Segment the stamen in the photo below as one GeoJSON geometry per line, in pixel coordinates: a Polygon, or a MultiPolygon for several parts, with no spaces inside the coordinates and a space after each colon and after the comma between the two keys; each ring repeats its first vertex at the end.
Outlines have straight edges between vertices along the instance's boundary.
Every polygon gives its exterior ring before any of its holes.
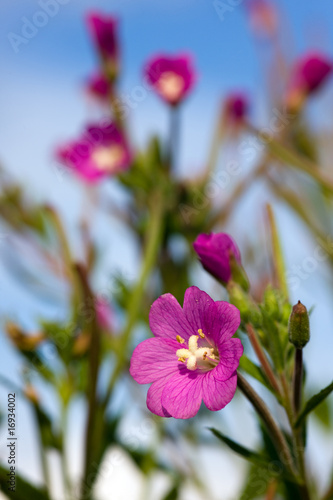
{"type": "Polygon", "coordinates": [[[208,354],[206,350],[204,354],[203,353],[203,358],[201,359],[206,360],[207,354],[208,354]]]}
{"type": "Polygon", "coordinates": [[[205,336],[202,330],[203,329],[198,329],[198,333],[201,339],[202,337],[202,339],[205,338],[205,336]]]}
{"type": "Polygon", "coordinates": [[[196,335],[192,335],[189,339],[188,346],[189,344],[189,351],[194,354],[198,348],[198,346],[197,342],[199,337],[196,335]]]}
{"type": "Polygon", "coordinates": [[[176,338],[177,342],[181,344],[182,344],[186,341],[179,335],[177,335],[176,338]]]}
{"type": "Polygon", "coordinates": [[[185,363],[186,361],[185,357],[179,357],[178,360],[180,362],[185,363]]]}

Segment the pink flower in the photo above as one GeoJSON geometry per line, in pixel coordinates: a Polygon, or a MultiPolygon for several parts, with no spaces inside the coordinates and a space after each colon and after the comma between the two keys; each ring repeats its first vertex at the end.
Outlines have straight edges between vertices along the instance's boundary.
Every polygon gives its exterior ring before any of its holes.
{"type": "Polygon", "coordinates": [[[59,149],[56,153],[57,158],[63,163],[76,172],[88,182],[94,182],[107,176],[116,174],[129,168],[131,160],[130,152],[124,136],[121,131],[116,128],[115,124],[109,122],[101,126],[97,125],[88,126],[83,134],[80,138],[59,149]]]}
{"type": "Polygon", "coordinates": [[[192,88],[195,81],[195,75],[194,70],[191,65],[191,58],[187,55],[181,55],[174,57],[163,55],[158,55],[149,61],[145,67],[145,73],[147,80],[164,101],[171,105],[177,105],[185,98],[192,88]]]}
{"type": "Polygon", "coordinates": [[[241,258],[239,249],[233,239],[226,233],[212,233],[208,234],[200,234],[196,239],[193,245],[195,251],[198,255],[204,268],[216,278],[224,283],[228,283],[232,275],[231,268],[231,256],[235,259],[238,264],[241,264],[241,258]]]}
{"type": "Polygon", "coordinates": [[[224,103],[224,117],[228,123],[238,124],[242,122],[246,116],[248,112],[248,107],[249,107],[247,98],[244,94],[240,93],[231,93],[226,99],[224,103]]]}
{"type": "Polygon", "coordinates": [[[89,94],[103,102],[107,101],[110,95],[111,89],[110,82],[102,73],[98,73],[93,75],[88,79],[86,87],[89,94]]]}
{"type": "Polygon", "coordinates": [[[227,405],[234,396],[237,383],[237,369],[243,349],[240,339],[232,338],[240,323],[240,313],[236,307],[224,301],[214,302],[207,294],[196,287],[191,287],[186,290],[183,309],[172,294],[164,294],[154,302],[151,308],[149,318],[150,327],[155,337],[145,340],[135,348],[131,361],[130,372],[133,378],[140,384],[152,383],[147,395],[147,405],[149,410],[157,415],[184,419],[194,417],[197,413],[203,400],[209,410],[218,411],[227,405]]]}
{"type": "Polygon", "coordinates": [[[290,107],[298,107],[308,95],[319,89],[324,83],[332,72],[332,63],[328,58],[321,54],[317,53],[309,53],[298,60],[294,66],[288,86],[287,91],[287,102],[290,107]]]}
{"type": "Polygon", "coordinates": [[[117,35],[117,26],[118,22],[114,17],[102,14],[99,12],[91,12],[87,17],[87,24],[92,37],[97,48],[105,62],[109,64],[109,69],[116,73],[117,73],[119,62],[119,47],[117,35]]]}

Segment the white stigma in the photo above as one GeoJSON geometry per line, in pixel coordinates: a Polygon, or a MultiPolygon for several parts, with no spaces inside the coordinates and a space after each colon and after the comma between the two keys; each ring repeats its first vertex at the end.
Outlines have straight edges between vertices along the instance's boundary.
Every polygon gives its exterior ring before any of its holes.
{"type": "Polygon", "coordinates": [[[188,345],[188,349],[182,348],[184,349],[178,349],[176,353],[179,361],[186,362],[186,365],[189,370],[194,370],[197,368],[197,364],[198,360],[205,361],[208,356],[214,359],[213,348],[203,347],[198,347],[198,341],[199,335],[193,335],[189,338],[188,345]]]}
{"type": "Polygon", "coordinates": [[[106,147],[105,146],[99,147],[92,153],[92,159],[95,164],[99,170],[104,171],[109,171],[111,172],[120,165],[123,160],[125,155],[124,150],[121,146],[117,145],[106,147]]]}
{"type": "Polygon", "coordinates": [[[157,83],[157,85],[161,93],[170,101],[177,101],[181,95],[183,91],[185,84],[183,78],[172,71],[167,72],[163,73],[157,83]]]}

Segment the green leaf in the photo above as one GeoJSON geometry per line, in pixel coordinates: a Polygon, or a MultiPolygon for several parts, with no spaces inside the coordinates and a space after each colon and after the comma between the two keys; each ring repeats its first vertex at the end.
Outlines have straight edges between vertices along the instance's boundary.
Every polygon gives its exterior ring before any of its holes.
{"type": "Polygon", "coordinates": [[[30,499],[37,500],[49,500],[49,497],[46,491],[31,484],[24,479],[16,473],[15,476],[15,491],[10,491],[8,488],[8,470],[0,466],[0,488],[9,499],[18,500],[26,500],[30,499]]]}
{"type": "Polygon", "coordinates": [[[333,390],[333,381],[332,383],[308,400],[300,414],[297,419],[294,425],[295,428],[299,427],[308,414],[316,408],[333,390]]]}
{"type": "Polygon", "coordinates": [[[61,436],[54,432],[51,419],[42,408],[37,404],[33,404],[40,431],[43,444],[46,448],[52,448],[56,449],[60,451],[62,450],[62,443],[61,436]]]}
{"type": "Polygon", "coordinates": [[[179,484],[175,484],[163,498],[163,500],[177,500],[179,496],[179,484]]]}
{"type": "Polygon", "coordinates": [[[268,382],[261,368],[256,364],[250,360],[244,353],[240,359],[239,368],[257,380],[262,384],[268,389],[275,394],[271,386],[268,382]]]}
{"type": "Polygon", "coordinates": [[[220,440],[225,444],[232,450],[244,458],[252,463],[266,467],[267,467],[267,457],[256,452],[248,449],[238,443],[227,437],[217,430],[213,428],[208,429],[220,440]]]}
{"type": "Polygon", "coordinates": [[[316,407],[313,412],[314,417],[316,417],[317,421],[321,424],[324,429],[329,430],[331,425],[332,417],[331,407],[326,398],[325,400],[316,407]]]}

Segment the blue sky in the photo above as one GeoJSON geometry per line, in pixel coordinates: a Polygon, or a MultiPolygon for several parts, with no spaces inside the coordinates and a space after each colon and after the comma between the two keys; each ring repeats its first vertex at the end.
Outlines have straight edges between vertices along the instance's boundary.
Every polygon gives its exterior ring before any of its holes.
{"type": "MultiPolygon", "coordinates": [[[[32,199],[51,201],[64,217],[71,231],[72,244],[79,256],[75,233],[77,217],[82,209],[82,186],[69,176],[59,175],[52,157],[55,145],[77,135],[87,120],[99,117],[99,113],[85,97],[83,90],[84,79],[93,71],[97,63],[83,20],[86,11],[93,8],[115,13],[120,19],[124,71],[120,92],[129,93],[141,82],[142,64],[156,51],[174,52],[186,50],[193,53],[199,77],[196,90],[184,106],[182,121],[184,139],[181,158],[181,169],[184,174],[199,170],[203,165],[209,144],[210,134],[220,98],[234,88],[247,90],[252,100],[252,114],[255,120],[263,120],[265,95],[262,85],[262,61],[257,55],[265,56],[265,49],[254,42],[249,30],[243,1],[221,21],[211,0],[118,0],[111,1],[63,0],[55,15],[48,18],[44,27],[40,27],[27,44],[20,44],[16,54],[8,37],[12,32],[20,36],[27,19],[31,21],[41,9],[38,1],[2,0],[0,8],[0,58],[2,65],[0,88],[0,160],[27,188],[32,199]]],[[[333,56],[333,4],[331,0],[312,2],[285,0],[277,3],[284,11],[283,35],[290,61],[307,49],[320,49],[333,56]]],[[[332,379],[326,367],[331,365],[331,350],[322,351],[323,341],[332,345],[331,327],[333,316],[331,305],[331,290],[324,278],[326,270],[324,263],[302,284],[294,296],[311,305],[316,303],[312,328],[315,333],[311,350],[305,353],[313,378],[313,387],[332,379]]],[[[41,312],[39,303],[33,299],[12,280],[4,265],[0,264],[1,281],[0,286],[1,301],[0,314],[13,314],[30,327],[41,312]]],[[[168,115],[165,108],[152,93],[134,109],[130,116],[132,134],[138,144],[143,144],[156,129],[164,136],[167,132],[168,115]]],[[[303,229],[284,207],[277,205],[277,212],[289,269],[313,253],[315,246],[303,229]]],[[[126,231],[114,222],[113,233],[117,235],[115,242],[110,235],[98,235],[99,243],[109,249],[105,262],[109,271],[113,266],[124,271],[133,279],[136,271],[136,256],[126,231]]],[[[258,231],[258,196],[247,197],[242,206],[252,218],[252,225],[244,229],[242,212],[235,221],[236,234],[258,231]]],[[[1,338],[3,352],[1,372],[12,370],[14,379],[18,377],[19,365],[10,346],[1,338]]],[[[29,440],[22,452],[22,462],[28,473],[29,440]]],[[[326,119],[326,108],[319,104],[315,114],[326,119]]],[[[58,307],[49,310],[53,316],[61,315],[62,309],[58,307]]],[[[102,217],[97,224],[96,235],[106,222],[102,217]]],[[[324,93],[332,111],[331,94],[324,93]]],[[[38,477],[38,464],[29,472],[38,477]]],[[[118,196],[117,191],[110,187],[111,196],[118,196]]],[[[259,210],[266,200],[262,196],[259,210]]],[[[313,439],[324,439],[316,433],[313,439]]]]}

